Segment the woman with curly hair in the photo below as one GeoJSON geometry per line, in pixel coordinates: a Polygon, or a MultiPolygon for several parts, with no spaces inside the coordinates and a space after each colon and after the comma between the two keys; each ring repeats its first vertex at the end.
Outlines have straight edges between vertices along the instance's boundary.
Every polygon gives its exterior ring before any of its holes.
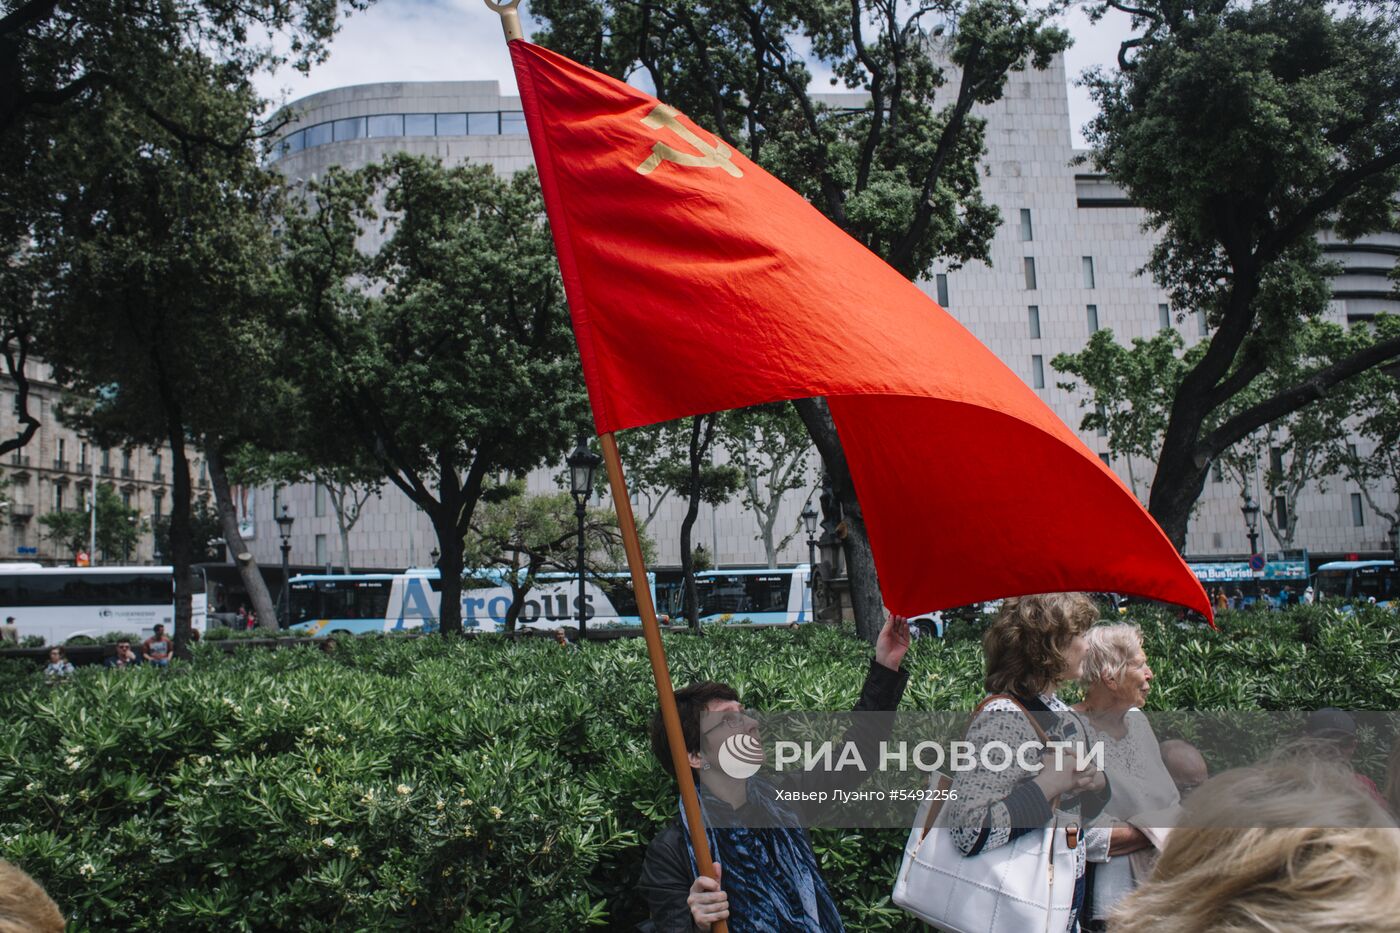
{"type": "MultiPolygon", "coordinates": [[[[1098,618],[1098,608],[1088,596],[1078,593],[1057,593],[1007,599],[983,639],[986,690],[997,698],[984,703],[968,729],[966,740],[979,749],[997,741],[1013,749],[1040,743],[1040,735],[1026,713],[1032,713],[1050,740],[1072,742],[1084,739],[1084,728],[1057,693],[1062,684],[1078,679],[1086,648],[1085,634],[1098,618]]],[[[953,842],[968,859],[1005,845],[1027,833],[1041,831],[1058,818],[1083,825],[1101,813],[1109,796],[1105,775],[1090,764],[1078,768],[1076,758],[1046,754],[1036,770],[1014,757],[1010,766],[995,771],[982,765],[957,775],[952,783],[953,800],[948,824],[953,842]]],[[[1065,930],[1078,930],[1078,914],[1084,900],[1085,844],[1074,848],[1075,873],[1074,894],[1065,930]]]]}

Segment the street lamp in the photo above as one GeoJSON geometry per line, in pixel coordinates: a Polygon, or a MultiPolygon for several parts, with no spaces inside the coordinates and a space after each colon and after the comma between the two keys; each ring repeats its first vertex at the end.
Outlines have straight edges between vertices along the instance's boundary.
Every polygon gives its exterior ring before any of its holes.
{"type": "MultiPolygon", "coordinates": [[[[132,543],[136,536],[136,527],[137,519],[135,515],[128,515],[128,520],[131,532],[127,537],[125,551],[124,563],[131,564],[131,549],[132,543]]],[[[95,563],[95,554],[90,554],[89,559],[89,565],[95,563]]]]}
{"type": "Polygon", "coordinates": [[[587,639],[584,565],[585,558],[584,525],[587,498],[592,494],[595,472],[602,461],[601,457],[589,449],[584,436],[580,436],[575,448],[566,460],[570,473],[570,488],[576,504],[577,532],[578,605],[579,641],[587,639]]]}
{"type": "Polygon", "coordinates": [[[1241,509],[1247,525],[1251,559],[1257,552],[1258,524],[1260,509],[1251,496],[1246,493],[1244,504],[1241,509]]]}
{"type": "Polygon", "coordinates": [[[288,506],[284,504],[280,515],[276,516],[275,520],[281,541],[281,549],[283,580],[282,587],[283,614],[282,627],[287,629],[290,625],[290,593],[288,585],[289,577],[289,568],[290,540],[294,518],[290,516],[288,506]]]}
{"type": "Polygon", "coordinates": [[[807,543],[809,551],[809,584],[812,619],[816,620],[816,580],[817,576],[816,549],[817,544],[816,533],[819,514],[809,498],[800,514],[807,533],[807,543]]]}

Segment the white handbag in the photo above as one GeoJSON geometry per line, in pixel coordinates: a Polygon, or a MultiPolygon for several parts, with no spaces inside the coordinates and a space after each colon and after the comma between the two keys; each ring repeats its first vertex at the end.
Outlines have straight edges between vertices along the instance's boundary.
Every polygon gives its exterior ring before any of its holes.
{"type": "MultiPolygon", "coordinates": [[[[1069,927],[1076,881],[1075,848],[1081,840],[1077,822],[1062,825],[1063,814],[1056,810],[1050,826],[1022,834],[1005,845],[967,857],[955,844],[947,825],[952,808],[942,806],[952,782],[948,775],[934,774],[929,784],[936,792],[920,808],[911,829],[891,899],[898,906],[936,928],[951,933],[1060,933],[1069,927]]],[[[993,695],[982,702],[973,716],[994,699],[1015,699],[993,695]]],[[[1027,712],[1043,743],[1048,738],[1027,712]]]]}

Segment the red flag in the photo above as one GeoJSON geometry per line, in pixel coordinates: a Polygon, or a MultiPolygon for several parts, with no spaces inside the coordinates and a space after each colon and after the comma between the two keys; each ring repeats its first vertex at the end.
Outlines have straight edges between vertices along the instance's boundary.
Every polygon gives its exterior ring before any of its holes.
{"type": "Polygon", "coordinates": [[[886,606],[901,615],[1026,593],[1077,590],[1130,593],[1213,612],[1199,582],[1131,492],[1023,382],[928,296],[751,161],[655,98],[543,48],[515,39],[510,44],[598,433],[772,401],[827,396],[866,520],[886,606]]]}

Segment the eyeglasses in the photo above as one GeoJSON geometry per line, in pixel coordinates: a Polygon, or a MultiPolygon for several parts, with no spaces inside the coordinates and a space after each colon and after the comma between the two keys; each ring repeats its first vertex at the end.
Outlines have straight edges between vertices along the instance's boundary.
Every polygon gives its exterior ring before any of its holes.
{"type": "MultiPolygon", "coordinates": [[[[757,721],[758,711],[751,709],[743,709],[724,713],[717,723],[702,732],[702,735],[707,736],[712,732],[722,727],[726,727],[732,730],[736,730],[746,725],[745,720],[751,723],[757,721]]],[[[716,713],[706,713],[707,718],[716,715],[716,713]]]]}

